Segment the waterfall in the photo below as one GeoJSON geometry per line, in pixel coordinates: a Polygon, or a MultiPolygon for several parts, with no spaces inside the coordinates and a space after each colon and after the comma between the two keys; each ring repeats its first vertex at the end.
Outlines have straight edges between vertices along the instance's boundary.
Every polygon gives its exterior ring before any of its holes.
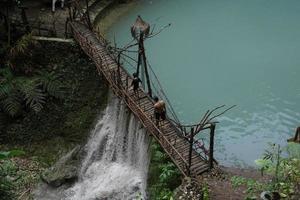
{"type": "MultiPolygon", "coordinates": [[[[78,181],[68,188],[64,188],[60,193],[59,197],[55,199],[78,200],[91,200],[118,199],[122,200],[129,199],[146,199],[146,186],[149,161],[148,151],[149,145],[149,138],[141,124],[129,110],[117,98],[113,98],[108,105],[102,118],[96,124],[84,149],[85,155],[81,163],[80,169],[78,171],[78,181]]],[[[50,198],[41,198],[44,199],[50,199],[54,196],[50,198]]],[[[50,193],[53,195],[54,191],[50,193]]]]}

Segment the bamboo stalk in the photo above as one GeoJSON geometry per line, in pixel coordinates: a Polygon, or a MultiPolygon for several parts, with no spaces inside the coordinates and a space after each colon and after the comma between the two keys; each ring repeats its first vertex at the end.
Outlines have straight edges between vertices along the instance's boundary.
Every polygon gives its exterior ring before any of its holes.
{"type": "Polygon", "coordinates": [[[70,43],[74,43],[74,40],[72,39],[67,39],[52,37],[35,36],[34,36],[32,38],[36,40],[42,41],[46,41],[61,42],[70,43]]]}

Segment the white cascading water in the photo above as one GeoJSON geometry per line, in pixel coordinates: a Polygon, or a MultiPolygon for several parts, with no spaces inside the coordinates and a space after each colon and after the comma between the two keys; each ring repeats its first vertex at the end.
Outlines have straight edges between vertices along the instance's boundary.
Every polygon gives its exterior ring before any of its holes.
{"type": "MultiPolygon", "coordinates": [[[[104,116],[99,120],[91,134],[90,138],[85,147],[85,156],[81,164],[78,181],[71,187],[59,192],[59,199],[74,200],[104,200],[108,199],[117,200],[146,199],[146,186],[149,161],[148,151],[149,147],[149,137],[139,122],[117,98],[112,98],[110,104],[106,109],[104,116]]],[[[50,198],[41,198],[45,200],[50,198]]]]}

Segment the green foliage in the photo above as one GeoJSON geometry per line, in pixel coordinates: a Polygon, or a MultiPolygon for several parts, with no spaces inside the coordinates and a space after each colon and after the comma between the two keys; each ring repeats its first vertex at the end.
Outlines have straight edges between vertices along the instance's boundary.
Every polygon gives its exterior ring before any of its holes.
{"type": "Polygon", "coordinates": [[[13,193],[12,191],[14,187],[12,182],[8,177],[9,173],[8,172],[12,171],[10,167],[9,167],[10,162],[2,162],[0,166],[0,197],[1,195],[2,199],[7,200],[13,199],[13,193]]]}
{"type": "MultiPolygon", "coordinates": [[[[263,166],[260,166],[262,170],[266,171],[268,174],[272,175],[273,179],[269,185],[273,191],[278,191],[282,197],[290,197],[294,194],[296,190],[299,190],[300,182],[300,164],[299,153],[296,148],[296,147],[291,144],[285,149],[289,153],[290,153],[288,157],[283,157],[282,154],[283,151],[279,145],[272,144],[270,146],[270,150],[267,150],[263,158],[264,161],[266,161],[263,166]]],[[[297,191],[298,195],[300,191],[297,191]]],[[[298,151],[300,150],[298,147],[298,151]]],[[[259,163],[259,159],[257,162],[259,163]]]]}
{"type": "Polygon", "coordinates": [[[30,54],[31,52],[29,48],[33,46],[38,44],[36,40],[33,39],[33,37],[32,33],[25,35],[21,37],[11,49],[10,51],[10,55],[13,57],[19,56],[21,54],[30,54]]]}
{"type": "Polygon", "coordinates": [[[265,190],[268,190],[274,192],[278,192],[282,198],[287,198],[289,199],[293,197],[300,198],[300,190],[299,192],[300,184],[300,161],[299,156],[300,148],[298,144],[289,144],[287,148],[283,149],[278,145],[272,144],[269,149],[265,151],[263,158],[255,161],[262,173],[262,176],[265,172],[272,177],[272,182],[262,183],[252,179],[246,179],[242,177],[232,177],[231,182],[234,187],[238,187],[244,184],[247,188],[246,192],[247,194],[247,198],[250,199],[255,197],[255,195],[265,190]],[[283,158],[282,153],[285,149],[289,155],[283,158]]]}
{"type": "Polygon", "coordinates": [[[209,200],[210,199],[209,194],[209,189],[207,184],[204,184],[202,188],[203,198],[203,200],[209,200]]]}
{"type": "Polygon", "coordinates": [[[180,185],[181,180],[180,179],[181,175],[177,168],[168,158],[161,148],[156,142],[152,142],[151,147],[151,152],[152,152],[150,168],[149,173],[149,177],[150,177],[148,181],[149,187],[150,199],[159,200],[168,200],[173,199],[173,190],[180,185]]]}
{"type": "MultiPolygon", "coordinates": [[[[39,52],[40,58],[34,53],[33,63],[35,67],[31,74],[26,74],[17,72],[9,67],[5,68],[11,77],[13,83],[18,76],[27,79],[31,79],[45,94],[46,102],[43,109],[37,114],[34,112],[23,112],[30,109],[26,104],[25,100],[22,101],[22,113],[22,117],[14,118],[10,118],[5,114],[0,105],[0,117],[2,113],[8,128],[3,130],[3,135],[0,134],[0,139],[4,145],[8,144],[8,148],[15,144],[25,150],[30,157],[21,159],[17,158],[10,161],[19,169],[8,178],[15,187],[12,191],[18,195],[11,199],[17,199],[21,194],[34,188],[44,167],[50,167],[62,153],[73,148],[77,144],[84,142],[89,133],[91,125],[100,113],[105,108],[107,97],[107,87],[101,83],[92,63],[85,57],[79,55],[79,48],[70,46],[65,44],[45,42],[42,49],[34,49],[39,52]],[[69,92],[68,95],[64,95],[64,87],[70,88],[73,87],[73,93],[69,92]],[[60,86],[56,90],[50,89],[59,82],[60,86]],[[65,101],[57,101],[55,97],[62,96],[65,101]]],[[[22,196],[22,199],[26,199],[28,193],[22,196]]],[[[5,78],[1,73],[0,79],[1,81],[5,78]]],[[[0,83],[0,88],[2,88],[2,83],[0,83]]],[[[12,88],[16,88],[14,84],[12,88]]],[[[0,198],[2,200],[1,193],[0,198]]]]}
{"type": "Polygon", "coordinates": [[[15,45],[10,48],[7,62],[8,66],[9,66],[14,70],[23,72],[28,73],[32,71],[33,70],[29,68],[33,65],[29,62],[31,61],[30,57],[32,57],[35,48],[33,48],[40,44],[35,40],[34,41],[32,33],[22,36],[15,44],[15,45]]]}
{"type": "Polygon", "coordinates": [[[294,159],[292,158],[299,159],[300,159],[300,145],[296,143],[292,142],[287,144],[289,145],[286,148],[286,150],[289,156],[289,158],[294,159]]]}
{"type": "Polygon", "coordinates": [[[173,199],[173,193],[170,189],[166,188],[162,188],[160,192],[155,198],[155,199],[160,200],[169,200],[173,199]]]}
{"type": "Polygon", "coordinates": [[[0,160],[2,160],[7,159],[12,157],[24,155],[24,151],[18,150],[13,150],[9,151],[4,151],[6,152],[0,151],[0,160]]]}
{"type": "Polygon", "coordinates": [[[58,77],[52,73],[42,73],[38,76],[29,77],[21,76],[15,76],[11,70],[7,67],[0,70],[0,109],[9,115],[13,117],[20,113],[24,105],[29,108],[38,113],[43,107],[46,101],[46,96],[48,95],[53,96],[58,98],[62,96],[61,83],[58,79],[58,77]]]}
{"type": "Polygon", "coordinates": [[[164,163],[160,165],[159,166],[159,167],[161,171],[161,173],[159,177],[161,183],[170,181],[169,179],[170,179],[175,176],[178,175],[178,171],[175,169],[177,169],[173,163],[169,162],[165,163],[164,163]]]}
{"type": "Polygon", "coordinates": [[[0,151],[0,193],[1,199],[6,200],[14,199],[13,198],[14,196],[12,190],[13,192],[14,186],[13,181],[10,177],[16,173],[17,167],[9,160],[7,159],[9,158],[22,155],[24,154],[24,152],[19,150],[14,150],[5,152],[0,151]]]}
{"type": "Polygon", "coordinates": [[[58,75],[54,72],[53,71],[51,72],[40,71],[39,74],[38,79],[38,83],[42,86],[42,90],[47,93],[51,96],[58,98],[63,98],[63,93],[62,84],[59,80],[59,75],[58,75]]]}
{"type": "Polygon", "coordinates": [[[267,189],[267,185],[261,183],[253,179],[248,179],[243,177],[237,176],[233,176],[231,179],[231,183],[234,188],[235,188],[239,187],[243,185],[247,188],[245,192],[246,194],[246,199],[256,199],[256,195],[266,189],[267,189]]]}

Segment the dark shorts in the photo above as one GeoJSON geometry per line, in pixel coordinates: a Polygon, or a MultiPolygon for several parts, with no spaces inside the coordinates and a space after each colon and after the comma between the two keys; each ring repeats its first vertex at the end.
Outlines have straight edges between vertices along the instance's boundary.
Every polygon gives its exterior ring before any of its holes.
{"type": "Polygon", "coordinates": [[[140,85],[133,85],[133,90],[136,91],[138,90],[139,86],[140,85]]]}
{"type": "Polygon", "coordinates": [[[158,112],[154,112],[155,119],[158,120],[160,119],[160,113],[158,112]]]}
{"type": "Polygon", "coordinates": [[[161,116],[160,116],[162,120],[165,120],[166,118],[166,112],[164,110],[161,114],[161,116]]]}

